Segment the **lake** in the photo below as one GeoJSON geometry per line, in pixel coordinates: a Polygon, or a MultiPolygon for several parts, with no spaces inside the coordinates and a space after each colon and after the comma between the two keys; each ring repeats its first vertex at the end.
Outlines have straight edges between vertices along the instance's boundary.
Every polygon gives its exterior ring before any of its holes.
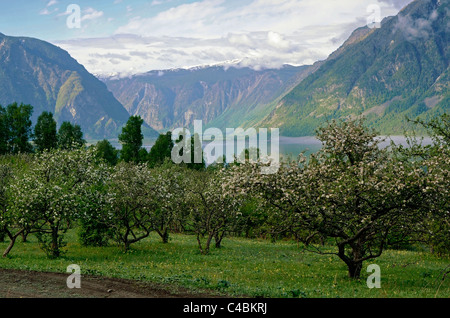
{"type": "MultiPolygon", "coordinates": [[[[279,151],[281,156],[288,157],[296,157],[303,152],[307,155],[314,153],[321,149],[322,145],[320,141],[315,137],[290,137],[280,136],[279,151]]],[[[396,144],[400,144],[406,146],[408,145],[406,136],[393,136],[383,137],[387,139],[379,145],[382,147],[386,147],[390,145],[391,139],[396,144]]],[[[204,142],[203,145],[205,147],[210,144],[212,146],[219,146],[223,144],[225,155],[226,147],[231,147],[230,143],[219,141],[213,141],[211,142],[204,142]]],[[[148,140],[146,139],[143,146],[149,151],[154,144],[156,140],[148,140]]],[[[121,149],[121,146],[118,140],[109,140],[115,148],[121,149]]],[[[428,137],[424,137],[422,143],[424,145],[428,145],[432,143],[432,139],[428,137]]],[[[271,147],[270,139],[267,143],[269,154],[271,147]]],[[[237,143],[235,142],[234,148],[236,154],[237,143]]]]}

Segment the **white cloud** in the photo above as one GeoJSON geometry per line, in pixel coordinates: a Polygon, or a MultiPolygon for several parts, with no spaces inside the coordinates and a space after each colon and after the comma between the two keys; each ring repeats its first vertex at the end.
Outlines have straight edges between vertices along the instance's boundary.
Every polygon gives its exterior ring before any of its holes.
{"type": "Polygon", "coordinates": [[[59,3],[59,1],[55,0],[49,0],[47,3],[46,7],[39,11],[39,14],[42,15],[50,15],[58,11],[59,9],[57,8],[51,9],[49,8],[59,3]]]}
{"type": "MultiPolygon", "coordinates": [[[[131,17],[126,24],[117,29],[114,36],[108,38],[75,40],[58,43],[92,72],[99,74],[118,73],[126,75],[154,70],[218,63],[228,60],[240,60],[242,65],[256,68],[279,67],[284,64],[303,65],[324,59],[341,45],[355,28],[362,26],[367,22],[367,7],[377,0],[351,0],[329,1],[305,0],[254,0],[243,2],[230,2],[223,0],[203,0],[195,2],[174,6],[151,17],[144,17],[145,12],[135,11],[142,16],[131,17]]],[[[397,14],[401,4],[412,0],[378,0],[382,17],[397,14]]],[[[104,12],[93,10],[85,15],[93,19],[102,16],[104,12]]],[[[162,0],[154,0],[152,5],[162,4],[162,0]]]]}
{"type": "Polygon", "coordinates": [[[89,7],[83,10],[83,14],[81,18],[81,21],[92,20],[99,19],[97,18],[103,17],[104,13],[103,11],[98,11],[95,9],[91,7],[89,7]]]}
{"type": "Polygon", "coordinates": [[[432,31],[432,22],[438,18],[438,13],[436,10],[431,12],[430,16],[425,19],[423,18],[414,19],[409,15],[399,15],[398,20],[395,26],[395,30],[402,32],[402,33],[408,41],[412,41],[424,39],[427,39],[432,31]]]}
{"type": "Polygon", "coordinates": [[[389,5],[393,6],[398,9],[403,9],[407,4],[411,2],[411,0],[377,0],[380,2],[385,3],[389,5]]]}
{"type": "Polygon", "coordinates": [[[59,1],[55,0],[51,0],[47,3],[47,7],[49,7],[55,5],[59,3],[59,1]]]}
{"type": "Polygon", "coordinates": [[[205,35],[201,30],[208,30],[217,18],[219,13],[223,12],[224,8],[221,6],[226,0],[206,0],[187,4],[183,4],[169,9],[160,13],[154,17],[150,18],[135,17],[130,20],[128,24],[118,29],[115,34],[135,34],[146,35],[148,34],[166,36],[181,36],[186,35],[191,36],[196,35],[200,36],[205,35]]]}
{"type": "Polygon", "coordinates": [[[45,8],[41,10],[40,10],[39,14],[42,15],[50,15],[58,11],[58,9],[56,8],[52,10],[47,9],[49,8],[45,8]]]}

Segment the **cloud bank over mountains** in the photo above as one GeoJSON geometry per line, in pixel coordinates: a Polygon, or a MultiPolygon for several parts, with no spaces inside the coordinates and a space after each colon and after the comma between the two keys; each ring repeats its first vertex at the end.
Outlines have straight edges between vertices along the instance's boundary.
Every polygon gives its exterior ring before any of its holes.
{"type": "MultiPolygon", "coordinates": [[[[189,67],[238,60],[240,66],[248,66],[255,69],[278,68],[285,64],[300,65],[311,64],[318,60],[324,59],[341,45],[355,28],[365,25],[372,12],[368,12],[369,6],[375,4],[380,8],[380,18],[397,14],[399,10],[412,0],[351,0],[329,1],[303,0],[242,0],[227,0],[173,1],[152,1],[151,6],[155,8],[166,6],[147,17],[147,10],[137,10],[133,5],[133,1],[127,1],[126,12],[126,22],[118,27],[108,36],[96,37],[82,37],[52,42],[66,50],[92,73],[102,75],[114,75],[125,76],[155,70],[189,67]]],[[[106,14],[98,15],[98,19],[116,19],[106,14]]],[[[91,21],[86,21],[86,29],[91,21]]],[[[98,9],[94,12],[104,12],[98,9]]]]}

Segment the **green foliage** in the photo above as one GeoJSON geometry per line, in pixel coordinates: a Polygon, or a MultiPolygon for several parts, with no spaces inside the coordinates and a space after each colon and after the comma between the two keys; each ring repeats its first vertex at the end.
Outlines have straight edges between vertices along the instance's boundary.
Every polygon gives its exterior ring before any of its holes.
{"type": "MultiPolygon", "coordinates": [[[[428,244],[438,257],[444,257],[449,249],[449,229],[450,161],[448,143],[436,133],[433,145],[421,148],[414,144],[409,152],[399,147],[381,148],[377,132],[367,128],[362,120],[350,120],[345,122],[333,121],[318,130],[318,137],[323,143],[323,149],[307,158],[303,154],[296,160],[283,162],[278,173],[269,175],[261,174],[260,164],[250,163],[196,170],[184,165],[176,165],[167,160],[153,168],[144,163],[122,162],[115,166],[108,166],[99,159],[98,148],[67,150],[56,149],[35,154],[0,156],[0,229],[11,239],[4,255],[9,253],[17,237],[24,233],[36,234],[42,250],[51,258],[58,258],[63,252],[65,234],[77,225],[79,243],[87,248],[91,246],[106,246],[110,237],[128,252],[156,232],[164,243],[172,243],[176,232],[193,233],[201,254],[211,254],[211,244],[215,243],[215,252],[220,248],[223,238],[231,235],[259,238],[283,239],[304,243],[303,249],[336,256],[344,262],[351,278],[361,278],[364,262],[382,257],[388,249],[418,248],[409,241],[417,240],[428,244]]],[[[446,131],[446,117],[431,122],[435,131],[446,131]]],[[[284,295],[301,296],[300,289],[295,285],[284,291],[284,295]]],[[[217,289],[219,281],[229,281],[222,289],[232,289],[234,283],[224,277],[211,283],[217,289]]]]}
{"type": "Polygon", "coordinates": [[[184,229],[188,220],[188,202],[186,198],[186,194],[188,185],[188,174],[185,167],[177,165],[166,159],[163,164],[158,166],[152,170],[154,195],[154,211],[150,216],[154,229],[161,238],[163,243],[169,243],[169,230],[176,229],[184,229]]]}
{"type": "MultiPolygon", "coordinates": [[[[206,164],[204,156],[202,144],[201,144],[199,135],[197,133],[190,137],[190,133],[186,131],[183,131],[175,142],[172,151],[172,155],[177,154],[183,165],[192,170],[202,171],[206,169],[206,164]]],[[[172,157],[173,161],[175,159],[172,157]]]]}
{"type": "Polygon", "coordinates": [[[33,110],[32,105],[27,105],[14,103],[9,105],[4,109],[0,104],[0,154],[12,153],[15,154],[32,152],[32,146],[29,142],[29,140],[32,135],[32,126],[31,117],[33,110]]]}
{"type": "Polygon", "coordinates": [[[270,215],[269,211],[262,206],[256,198],[248,198],[242,202],[242,204],[239,210],[240,215],[232,227],[231,232],[238,236],[243,236],[247,238],[255,238],[262,237],[269,230],[268,221],[270,215]]]}
{"type": "Polygon", "coordinates": [[[83,138],[83,133],[79,125],[74,125],[69,122],[63,122],[58,132],[58,148],[65,150],[71,150],[78,149],[84,146],[86,142],[83,138]]]}
{"type": "Polygon", "coordinates": [[[433,137],[435,145],[439,145],[443,144],[450,145],[450,114],[445,113],[440,116],[435,117],[428,121],[418,118],[416,120],[412,120],[413,124],[419,125],[425,128],[430,136],[433,137]]]}
{"type": "Polygon", "coordinates": [[[97,143],[95,147],[96,151],[97,157],[104,160],[108,163],[113,166],[117,164],[119,157],[119,151],[114,147],[112,145],[108,140],[102,140],[97,143]]]}
{"type": "Polygon", "coordinates": [[[210,253],[210,244],[214,238],[217,247],[220,247],[223,238],[233,227],[240,215],[239,211],[243,198],[232,186],[228,186],[226,182],[228,171],[224,168],[223,170],[203,171],[192,170],[189,175],[189,184],[187,190],[187,205],[189,209],[191,226],[197,237],[200,252],[205,255],[210,253]]]}
{"type": "Polygon", "coordinates": [[[186,165],[190,169],[196,170],[198,171],[206,169],[206,165],[203,152],[203,148],[199,138],[198,134],[193,134],[195,135],[191,137],[191,162],[186,165]],[[199,158],[196,157],[198,156],[199,158]]]}
{"type": "MultiPolygon", "coordinates": [[[[36,234],[41,250],[45,252],[45,253],[49,259],[56,259],[63,255],[66,252],[62,249],[68,244],[64,240],[64,236],[60,233],[54,234],[56,233],[38,232],[36,234]]],[[[61,233],[64,233],[68,230],[66,229],[61,233]]]]}
{"type": "Polygon", "coordinates": [[[138,161],[136,162],[147,162],[148,158],[148,152],[145,148],[141,148],[138,153],[138,161]]]}
{"type": "Polygon", "coordinates": [[[426,237],[426,240],[431,247],[433,253],[442,256],[446,255],[450,255],[450,223],[449,218],[440,218],[430,222],[429,227],[429,233],[426,237]]]}
{"type": "Polygon", "coordinates": [[[449,189],[450,169],[450,117],[447,113],[428,121],[417,119],[413,122],[424,127],[433,139],[434,143],[427,146],[423,146],[413,139],[410,149],[406,150],[401,149],[407,154],[407,158],[415,157],[419,156],[426,163],[426,167],[429,172],[429,181],[430,185],[426,190],[436,188],[429,206],[431,214],[427,220],[425,227],[426,231],[424,236],[425,240],[436,254],[441,255],[450,254],[450,193],[449,189]]]}
{"type": "Polygon", "coordinates": [[[402,159],[389,149],[380,147],[380,140],[377,132],[366,128],[362,120],[349,120],[347,121],[333,121],[318,130],[318,137],[323,143],[322,149],[308,158],[302,156],[298,159],[282,164],[278,173],[271,175],[262,175],[258,164],[254,165],[249,164],[231,167],[233,177],[226,184],[236,184],[239,189],[261,199],[270,211],[273,237],[277,238],[282,233],[290,233],[317,252],[322,252],[314,243],[315,238],[326,239],[333,239],[336,245],[335,254],[347,265],[350,277],[359,279],[363,262],[379,257],[388,246],[400,246],[409,242],[416,233],[422,233],[426,227],[425,223],[433,212],[444,218],[448,217],[439,203],[448,202],[448,164],[449,156],[441,153],[439,163],[434,155],[425,161],[402,159]]]}
{"type": "Polygon", "coordinates": [[[90,218],[80,218],[80,224],[78,230],[78,239],[79,243],[83,246],[100,247],[104,247],[108,245],[108,242],[111,235],[111,231],[109,227],[103,222],[97,218],[91,216],[90,218]]]}
{"type": "Polygon", "coordinates": [[[102,220],[111,230],[113,235],[113,239],[123,247],[125,251],[128,251],[131,245],[140,241],[148,237],[153,230],[153,225],[151,216],[156,207],[155,196],[155,183],[151,172],[146,165],[122,162],[113,168],[114,169],[107,183],[108,205],[108,210],[103,210],[104,214],[102,220]]]}
{"type": "Polygon", "coordinates": [[[8,189],[11,177],[12,177],[12,172],[10,167],[6,165],[0,164],[0,242],[4,242],[6,235],[6,228],[8,220],[7,219],[7,211],[9,207],[9,203],[8,202],[9,198],[8,189]]]}
{"type": "Polygon", "coordinates": [[[148,154],[148,162],[150,167],[155,167],[155,166],[163,164],[166,160],[171,158],[172,150],[174,146],[174,143],[172,139],[172,132],[168,132],[165,134],[161,134],[158,138],[148,154]]]}
{"type": "Polygon", "coordinates": [[[58,144],[57,127],[57,123],[53,118],[53,114],[48,112],[43,112],[39,117],[36,125],[34,129],[34,141],[37,151],[40,152],[47,150],[55,149],[58,144]]]}
{"type": "MultiPolygon", "coordinates": [[[[144,137],[142,133],[142,127],[144,120],[139,116],[131,116],[125,126],[122,128],[122,132],[119,136],[119,140],[122,145],[122,149],[120,152],[120,157],[121,161],[138,163],[143,158],[140,158],[140,151],[142,147],[144,137]]],[[[142,151],[141,154],[142,157],[142,151]]]]}
{"type": "Polygon", "coordinates": [[[41,153],[35,156],[28,169],[24,171],[20,178],[15,179],[10,188],[10,204],[7,215],[10,220],[8,227],[22,229],[28,233],[33,232],[39,233],[39,238],[43,248],[50,257],[59,257],[61,253],[62,236],[81,215],[85,215],[87,211],[95,210],[102,198],[97,190],[99,185],[103,184],[104,169],[96,164],[95,153],[91,150],[80,149],[72,151],[55,150],[41,153]]]}
{"type": "Polygon", "coordinates": [[[8,143],[9,137],[9,129],[7,115],[6,111],[0,104],[0,155],[4,155],[4,154],[8,153],[9,149],[8,143]]]}

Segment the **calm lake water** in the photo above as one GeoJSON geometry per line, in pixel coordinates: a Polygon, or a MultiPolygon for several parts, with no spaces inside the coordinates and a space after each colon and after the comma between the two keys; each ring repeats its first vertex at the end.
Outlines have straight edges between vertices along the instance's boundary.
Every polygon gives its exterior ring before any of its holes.
{"type": "MultiPolygon", "coordinates": [[[[315,137],[285,137],[281,136],[279,144],[279,152],[281,156],[294,158],[298,156],[300,153],[305,152],[306,157],[307,156],[312,153],[319,151],[322,147],[322,142],[315,137]]],[[[386,139],[380,145],[380,147],[389,147],[392,141],[397,145],[402,144],[400,145],[408,146],[407,139],[405,136],[394,136],[386,137],[382,136],[381,139],[386,139]]],[[[427,145],[432,143],[432,139],[427,137],[422,140],[422,145],[427,145]]],[[[267,149],[270,155],[271,144],[270,140],[265,142],[268,144],[267,149]]],[[[224,146],[224,154],[227,147],[231,147],[234,145],[225,143],[224,146]]],[[[235,149],[234,153],[238,153],[236,142],[233,149],[235,149]]],[[[205,146],[209,144],[213,144],[216,142],[205,142],[204,145],[205,146]]],[[[218,142],[215,144],[221,145],[223,142],[218,142]]]]}
{"type": "MultiPolygon", "coordinates": [[[[321,149],[322,145],[318,139],[314,137],[286,137],[280,136],[279,151],[281,156],[285,156],[296,157],[303,152],[307,155],[314,153],[321,149]]],[[[386,147],[390,145],[391,139],[396,144],[407,146],[407,138],[404,136],[391,136],[389,137],[379,137],[382,138],[386,138],[386,141],[382,142],[380,146],[382,147],[386,147]]],[[[226,152],[226,148],[233,146],[223,141],[214,141],[210,142],[204,142],[203,144],[204,148],[208,145],[215,146],[219,146],[223,144],[224,150],[224,155],[226,152]]],[[[154,144],[155,140],[144,140],[144,147],[149,151],[154,144]]],[[[424,145],[432,144],[432,139],[428,137],[424,137],[422,143],[424,145]]],[[[120,150],[121,146],[117,140],[110,140],[113,146],[120,150]]],[[[271,147],[271,142],[266,140],[269,154],[271,147]]],[[[235,141],[234,147],[235,151],[233,152],[237,153],[237,144],[235,141]]]]}

